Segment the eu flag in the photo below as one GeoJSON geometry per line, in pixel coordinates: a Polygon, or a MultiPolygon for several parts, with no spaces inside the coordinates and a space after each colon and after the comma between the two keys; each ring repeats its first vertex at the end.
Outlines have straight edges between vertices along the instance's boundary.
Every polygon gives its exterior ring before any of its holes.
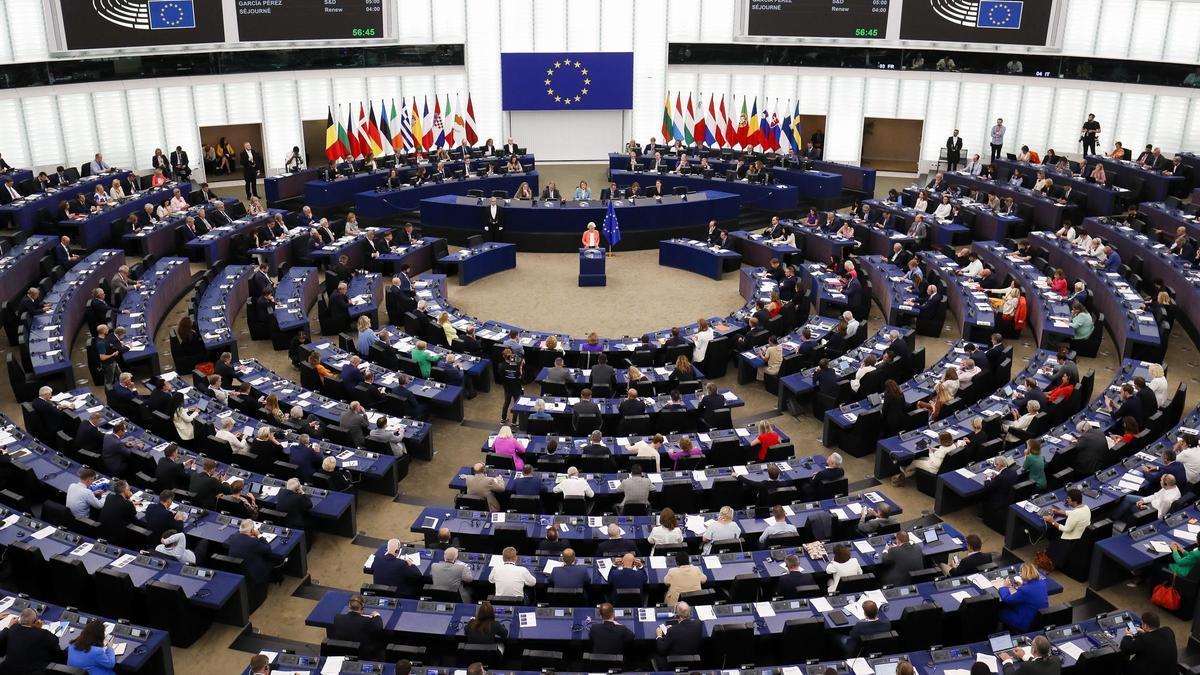
{"type": "Polygon", "coordinates": [[[609,244],[610,251],[621,240],[621,235],[619,225],[614,206],[613,200],[609,199],[606,215],[602,227],[602,231],[609,244]]]}
{"type": "Polygon", "coordinates": [[[555,52],[551,53],[502,53],[502,110],[607,110],[632,109],[633,70],[633,54],[629,52],[555,52]]]}
{"type": "Polygon", "coordinates": [[[196,18],[193,0],[149,0],[148,5],[150,26],[151,30],[160,29],[189,29],[196,28],[196,18]]]}
{"type": "Polygon", "coordinates": [[[978,8],[977,28],[1020,29],[1024,0],[980,0],[978,8]]]}

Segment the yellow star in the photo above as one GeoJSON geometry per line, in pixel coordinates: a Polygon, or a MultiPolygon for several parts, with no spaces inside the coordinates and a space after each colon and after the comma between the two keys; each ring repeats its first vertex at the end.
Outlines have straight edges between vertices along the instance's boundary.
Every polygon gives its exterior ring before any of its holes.
{"type": "Polygon", "coordinates": [[[561,62],[560,61],[556,61],[555,63],[554,61],[554,68],[559,68],[561,64],[561,62]]]}
{"type": "Polygon", "coordinates": [[[574,67],[578,68],[577,69],[581,67],[581,63],[579,61],[575,61],[574,63],[574,67]]]}
{"type": "Polygon", "coordinates": [[[583,88],[581,91],[581,93],[585,95],[588,93],[588,89],[587,88],[583,88]]]}
{"type": "Polygon", "coordinates": [[[547,75],[553,75],[553,69],[549,69],[545,72],[547,72],[547,75]]]}
{"type": "Polygon", "coordinates": [[[588,75],[588,69],[585,68],[581,70],[582,75],[588,75]]]}
{"type": "Polygon", "coordinates": [[[569,97],[564,101],[566,105],[570,105],[572,101],[571,100],[569,97]]]}
{"type": "Polygon", "coordinates": [[[585,78],[583,82],[586,85],[590,85],[591,82],[589,78],[585,78]]]}
{"type": "Polygon", "coordinates": [[[544,80],[544,84],[546,85],[550,85],[551,84],[551,80],[548,78],[544,80]]]}
{"type": "Polygon", "coordinates": [[[574,98],[575,101],[578,102],[581,100],[581,97],[577,95],[574,98]]]}
{"type": "Polygon", "coordinates": [[[554,94],[554,90],[552,89],[547,89],[547,93],[548,95],[552,95],[554,94]]]}
{"type": "Polygon", "coordinates": [[[559,96],[555,96],[555,99],[554,97],[555,102],[561,102],[561,97],[559,96]]]}

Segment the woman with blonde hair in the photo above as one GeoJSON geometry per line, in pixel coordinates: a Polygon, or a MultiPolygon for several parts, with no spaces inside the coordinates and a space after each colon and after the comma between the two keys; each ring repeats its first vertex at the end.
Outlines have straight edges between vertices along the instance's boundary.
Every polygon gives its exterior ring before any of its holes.
{"type": "Polygon", "coordinates": [[[690,381],[698,379],[696,370],[686,355],[680,354],[675,361],[674,367],[668,378],[671,382],[690,381]]]}
{"type": "Polygon", "coordinates": [[[715,521],[706,522],[706,528],[702,535],[703,551],[707,555],[711,550],[713,544],[736,540],[741,537],[742,531],[740,527],[734,520],[734,510],[728,506],[722,506],[715,521]]]}
{"type": "MultiPolygon", "coordinates": [[[[954,395],[950,393],[952,386],[947,384],[948,380],[943,380],[935,383],[933,394],[929,399],[920,401],[916,404],[920,408],[929,411],[929,421],[932,422],[939,418],[944,407],[953,400],[954,395]]],[[[951,381],[957,383],[956,379],[951,381]]]]}
{"type": "Polygon", "coordinates": [[[452,345],[457,338],[457,330],[452,324],[449,314],[446,312],[441,312],[438,317],[437,321],[445,336],[448,345],[452,345]]]}
{"type": "Polygon", "coordinates": [[[532,200],[534,197],[528,182],[522,182],[517,189],[513,198],[517,200],[532,200]]]}
{"type": "Polygon", "coordinates": [[[1149,388],[1155,395],[1159,409],[1166,408],[1171,398],[1168,381],[1165,376],[1165,371],[1161,364],[1151,363],[1148,367],[1148,372],[1150,378],[1147,384],[1149,388]]]}
{"type": "Polygon", "coordinates": [[[563,347],[556,335],[548,335],[543,344],[543,348],[550,351],[565,352],[565,348],[563,347]]]}
{"type": "Polygon", "coordinates": [[[635,365],[631,364],[628,368],[626,376],[628,386],[634,386],[635,384],[646,383],[649,381],[648,377],[635,365]]]}
{"type": "Polygon", "coordinates": [[[247,214],[252,216],[261,214],[265,212],[265,209],[257,196],[252,196],[250,199],[246,209],[247,210],[247,214]]]}
{"type": "MultiPolygon", "coordinates": [[[[282,410],[280,406],[278,397],[274,394],[269,394],[264,401],[263,409],[267,416],[277,423],[281,424],[286,421],[286,415],[282,410]]],[[[260,432],[264,429],[270,429],[267,427],[262,427],[260,432]]]]}
{"type": "Polygon", "coordinates": [[[497,434],[496,438],[492,445],[492,452],[512,458],[515,470],[519,472],[523,470],[525,465],[522,457],[527,447],[514,437],[510,426],[506,425],[501,427],[497,434]]]}

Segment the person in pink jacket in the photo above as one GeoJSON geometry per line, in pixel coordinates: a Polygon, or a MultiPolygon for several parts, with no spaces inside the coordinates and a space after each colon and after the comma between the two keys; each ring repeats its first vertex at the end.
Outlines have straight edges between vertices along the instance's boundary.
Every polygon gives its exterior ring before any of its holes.
{"type": "Polygon", "coordinates": [[[511,428],[507,425],[501,427],[492,446],[492,452],[502,455],[506,455],[512,457],[514,465],[516,471],[521,471],[524,467],[522,456],[525,450],[525,446],[517,439],[513,435],[511,428]]]}

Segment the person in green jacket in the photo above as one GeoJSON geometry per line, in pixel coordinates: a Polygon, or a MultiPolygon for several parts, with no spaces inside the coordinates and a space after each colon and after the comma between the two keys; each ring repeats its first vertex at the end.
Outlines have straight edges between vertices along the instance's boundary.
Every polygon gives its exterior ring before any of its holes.
{"type": "Polygon", "coordinates": [[[1026,443],[1026,453],[1022,465],[1023,470],[1027,472],[1030,480],[1034,482],[1039,491],[1047,489],[1047,481],[1045,473],[1045,462],[1044,458],[1041,454],[1041,445],[1039,439],[1028,439],[1026,443]]]}
{"type": "MultiPolygon", "coordinates": [[[[1190,551],[1185,550],[1182,546],[1177,543],[1172,542],[1170,546],[1172,553],[1172,558],[1173,562],[1168,566],[1169,571],[1175,574],[1179,577],[1186,578],[1190,575],[1200,560],[1200,547],[1190,551]]],[[[1200,535],[1197,535],[1197,544],[1200,546],[1200,535]]]]}
{"type": "Polygon", "coordinates": [[[440,355],[427,350],[427,343],[422,340],[416,342],[415,347],[409,354],[410,357],[417,365],[423,378],[429,379],[432,365],[440,359],[440,355]]]}

